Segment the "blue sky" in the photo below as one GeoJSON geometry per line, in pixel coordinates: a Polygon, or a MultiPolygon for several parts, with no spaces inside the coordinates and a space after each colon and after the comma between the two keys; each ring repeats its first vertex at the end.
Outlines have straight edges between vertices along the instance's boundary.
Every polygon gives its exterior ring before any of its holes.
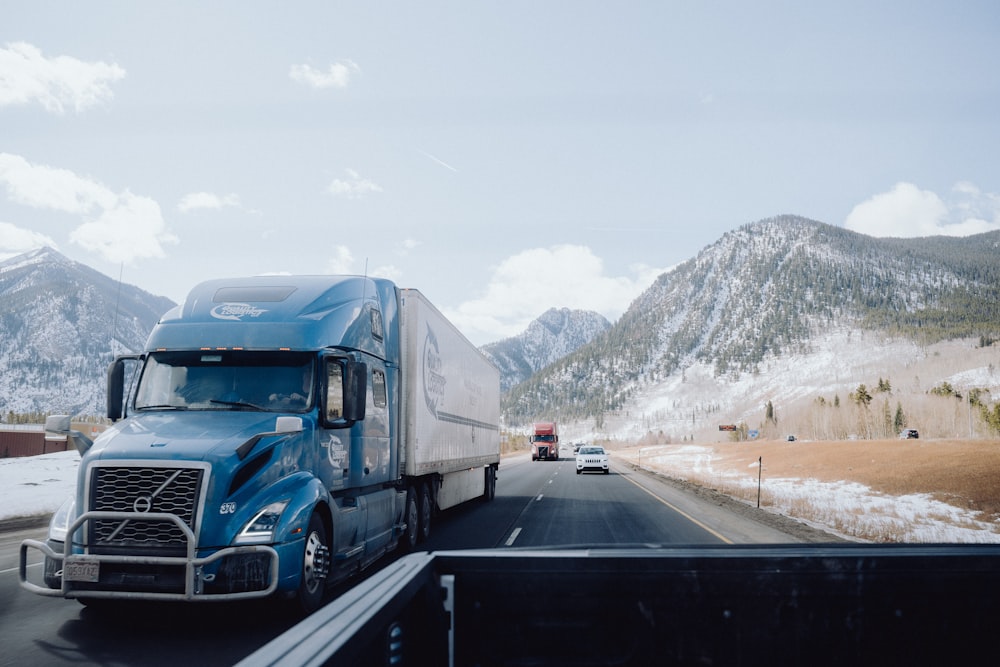
{"type": "Polygon", "coordinates": [[[688,259],[732,228],[789,212],[876,236],[966,235],[1000,228],[1000,9],[996,2],[492,2],[0,2],[0,259],[46,244],[108,275],[178,301],[203,279],[263,273],[370,273],[420,289],[478,345],[516,334],[550,306],[597,310],[613,321],[663,269],[688,259]]]}

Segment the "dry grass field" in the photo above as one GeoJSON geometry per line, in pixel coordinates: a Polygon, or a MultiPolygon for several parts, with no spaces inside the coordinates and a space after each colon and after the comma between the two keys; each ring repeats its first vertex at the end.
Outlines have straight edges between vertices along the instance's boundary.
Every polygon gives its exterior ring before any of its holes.
{"type": "Polygon", "coordinates": [[[916,440],[832,441],[771,441],[621,448],[617,454],[639,465],[752,502],[756,500],[758,468],[762,479],[761,507],[771,505],[783,513],[829,526],[844,535],[875,541],[946,541],[951,539],[997,541],[1000,537],[1000,440],[922,439],[916,440]],[[947,531],[906,526],[923,522],[951,523],[977,536],[954,538],[947,531]],[[924,498],[932,509],[892,506],[893,498],[924,498]],[[844,497],[857,495],[863,484],[865,496],[881,501],[876,504],[844,497]]]}
{"type": "Polygon", "coordinates": [[[797,442],[768,442],[748,444],[722,444],[714,446],[715,465],[745,470],[761,457],[764,477],[811,478],[823,481],[854,481],[887,495],[928,494],[938,500],[967,509],[981,511],[992,519],[1000,519],[1000,442],[981,440],[877,440],[871,441],[797,442]]]}

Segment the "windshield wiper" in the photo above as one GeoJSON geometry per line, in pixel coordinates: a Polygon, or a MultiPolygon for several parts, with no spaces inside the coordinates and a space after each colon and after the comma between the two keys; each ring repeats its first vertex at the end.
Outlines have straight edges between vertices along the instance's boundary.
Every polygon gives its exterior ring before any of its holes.
{"type": "Polygon", "coordinates": [[[255,409],[264,412],[265,408],[251,403],[240,401],[227,401],[215,399],[212,399],[208,402],[215,404],[227,405],[235,407],[255,409]]]}
{"type": "Polygon", "coordinates": [[[176,405],[170,404],[163,404],[159,405],[147,405],[135,408],[138,410],[188,410],[187,406],[176,405]]]}

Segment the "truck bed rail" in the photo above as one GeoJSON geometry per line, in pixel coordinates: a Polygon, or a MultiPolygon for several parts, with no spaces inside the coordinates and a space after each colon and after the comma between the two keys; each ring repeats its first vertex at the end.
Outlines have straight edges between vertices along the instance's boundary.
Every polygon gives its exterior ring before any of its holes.
{"type": "Polygon", "coordinates": [[[977,663],[992,652],[1000,615],[1000,545],[830,545],[809,545],[594,549],[543,551],[505,549],[414,554],[401,559],[247,657],[240,665],[378,665],[401,664],[495,665],[673,665],[892,664],[925,665],[977,663]]]}

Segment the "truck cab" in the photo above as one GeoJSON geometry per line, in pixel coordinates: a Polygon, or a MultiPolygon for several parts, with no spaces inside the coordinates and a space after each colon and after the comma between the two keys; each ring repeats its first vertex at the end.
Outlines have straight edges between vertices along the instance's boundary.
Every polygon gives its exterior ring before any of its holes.
{"type": "Polygon", "coordinates": [[[477,377],[467,368],[465,384],[453,380],[452,355],[468,353],[460,336],[435,340],[434,355],[406,353],[422,343],[441,323],[404,326],[401,310],[407,294],[422,318],[430,306],[413,291],[400,290],[391,281],[353,276],[274,276],[205,282],[193,288],[185,303],[164,315],[151,333],[143,353],[118,357],[108,370],[108,416],[115,422],[92,443],[55,419],[47,430],[74,437],[82,455],[75,496],[54,516],[46,542],[24,541],[21,585],[36,593],[74,598],[86,603],[102,599],[225,600],[269,596],[294,600],[307,613],[319,607],[327,584],[353,575],[399,545],[412,547],[426,531],[445,475],[471,481],[467,493],[450,497],[453,504],[492,490],[499,453],[499,377],[487,373],[475,399],[485,414],[477,422],[463,414],[461,438],[479,443],[478,470],[452,453],[464,450],[439,444],[439,460],[423,461],[421,474],[406,474],[414,459],[412,430],[427,428],[424,450],[446,438],[423,424],[439,422],[429,399],[416,401],[412,395],[434,397],[434,408],[464,405],[466,387],[476,387],[477,377]],[[44,587],[27,581],[23,562],[26,547],[45,553],[44,587]]]}
{"type": "Polygon", "coordinates": [[[531,445],[532,461],[545,460],[559,460],[559,443],[558,430],[556,422],[542,422],[534,424],[533,433],[530,438],[531,445]]]}

